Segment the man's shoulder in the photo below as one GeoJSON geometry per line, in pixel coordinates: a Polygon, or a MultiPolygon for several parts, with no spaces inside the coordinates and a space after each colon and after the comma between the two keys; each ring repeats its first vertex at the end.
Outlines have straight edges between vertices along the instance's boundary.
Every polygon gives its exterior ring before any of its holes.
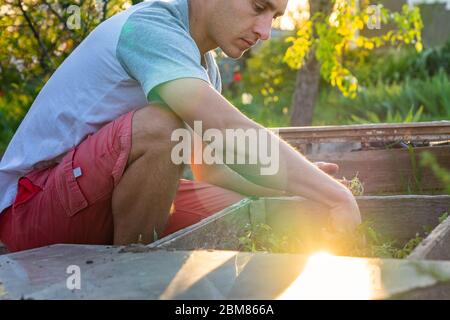
{"type": "Polygon", "coordinates": [[[167,20],[169,18],[174,18],[187,27],[188,21],[188,0],[153,0],[141,3],[132,7],[134,9],[132,14],[129,18],[134,18],[142,22],[155,22],[167,20]]]}

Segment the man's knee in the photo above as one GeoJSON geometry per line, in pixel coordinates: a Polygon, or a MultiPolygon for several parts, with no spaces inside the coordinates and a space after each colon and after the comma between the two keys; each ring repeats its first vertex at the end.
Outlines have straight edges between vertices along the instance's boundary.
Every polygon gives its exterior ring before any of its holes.
{"type": "Polygon", "coordinates": [[[169,155],[175,143],[171,139],[172,133],[177,129],[185,127],[183,121],[175,114],[169,108],[157,105],[151,105],[136,111],[133,117],[132,126],[132,147],[129,162],[131,162],[148,152],[157,153],[161,156],[165,156],[169,155]]]}

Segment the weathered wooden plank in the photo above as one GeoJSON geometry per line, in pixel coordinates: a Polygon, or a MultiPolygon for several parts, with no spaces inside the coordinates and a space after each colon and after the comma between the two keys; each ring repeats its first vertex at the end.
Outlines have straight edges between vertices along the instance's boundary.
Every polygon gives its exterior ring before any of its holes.
{"type": "Polygon", "coordinates": [[[426,287],[419,287],[412,290],[400,293],[389,297],[389,300],[450,300],[450,282],[446,282],[438,283],[434,285],[426,287]]]}
{"type": "Polygon", "coordinates": [[[409,256],[408,259],[412,259],[445,260],[450,260],[450,218],[447,218],[444,222],[439,225],[432,231],[428,237],[421,242],[409,256]]]}
{"type": "MultiPolygon", "coordinates": [[[[360,208],[363,221],[370,221],[373,226],[377,231],[401,244],[405,243],[410,239],[414,237],[416,233],[423,233],[424,227],[433,228],[438,225],[440,216],[445,212],[450,211],[450,196],[443,195],[435,196],[399,195],[401,196],[367,196],[357,197],[357,201],[360,208]]],[[[326,208],[316,203],[306,200],[299,200],[299,198],[266,198],[266,214],[268,223],[276,229],[284,223],[294,224],[300,226],[306,222],[316,228],[323,223],[328,213],[326,208]]]]}
{"type": "Polygon", "coordinates": [[[399,196],[374,196],[358,197],[357,200],[364,220],[373,222],[376,229],[401,243],[405,242],[412,238],[418,232],[422,233],[425,228],[433,228],[437,226],[439,222],[439,218],[444,212],[448,212],[450,208],[450,196],[445,195],[431,196],[420,196],[403,195],[399,196]]]}
{"type": "MultiPolygon", "coordinates": [[[[298,226],[300,230],[306,226],[311,230],[320,230],[326,223],[328,212],[327,208],[312,201],[296,197],[287,198],[267,198],[258,200],[258,205],[251,205],[251,201],[247,199],[236,205],[206,219],[191,227],[182,230],[151,245],[155,247],[181,249],[190,249],[199,248],[236,250],[238,242],[236,238],[250,220],[259,221],[265,217],[267,224],[271,225],[275,232],[283,229],[285,225],[298,226]],[[264,213],[258,213],[257,210],[264,210],[264,213]]],[[[437,224],[442,213],[450,210],[450,196],[386,196],[382,197],[370,196],[357,197],[363,221],[370,221],[372,225],[377,231],[390,238],[397,241],[401,246],[418,233],[424,232],[424,227],[434,228],[437,224]]]]}
{"type": "Polygon", "coordinates": [[[367,259],[332,256],[312,259],[307,256],[295,254],[246,253],[230,251],[179,251],[151,250],[139,252],[127,252],[115,247],[75,245],[55,245],[47,247],[0,256],[0,299],[171,299],[179,300],[212,299],[248,300],[295,299],[379,299],[412,297],[431,298],[449,298],[450,261],[420,261],[385,259],[367,259]],[[68,266],[78,266],[81,271],[81,286],[75,290],[68,287],[68,266]]]}
{"type": "Polygon", "coordinates": [[[250,222],[249,208],[251,201],[250,199],[244,199],[238,203],[211,216],[201,221],[194,225],[188,227],[148,245],[152,248],[159,248],[184,250],[205,248],[206,249],[236,249],[239,244],[238,239],[240,231],[250,222]]]}
{"type": "Polygon", "coordinates": [[[430,153],[434,156],[441,167],[450,170],[450,146],[436,146],[432,147],[415,148],[410,150],[404,149],[378,150],[373,150],[313,155],[306,156],[310,161],[324,161],[336,163],[341,167],[336,177],[339,178],[345,177],[350,179],[358,175],[364,186],[365,194],[394,193],[425,193],[433,191],[440,192],[444,187],[441,182],[430,169],[420,166],[421,155],[426,152],[430,153]]]}
{"type": "Polygon", "coordinates": [[[316,142],[338,142],[359,141],[368,142],[391,141],[403,140],[412,141],[438,141],[450,139],[450,121],[436,121],[432,122],[409,123],[401,124],[375,124],[353,125],[326,126],[274,128],[283,139],[294,145],[316,142]]]}

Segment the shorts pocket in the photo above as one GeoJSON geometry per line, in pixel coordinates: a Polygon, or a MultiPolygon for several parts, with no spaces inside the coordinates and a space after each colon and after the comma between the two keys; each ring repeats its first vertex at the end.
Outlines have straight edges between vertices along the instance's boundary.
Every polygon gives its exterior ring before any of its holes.
{"type": "Polygon", "coordinates": [[[12,209],[16,212],[20,207],[23,207],[28,203],[40,192],[42,192],[42,188],[39,187],[34,185],[31,180],[25,177],[21,177],[18,182],[18,190],[16,195],[16,199],[14,201],[12,205],[12,209]],[[22,196],[21,200],[18,200],[19,193],[23,195],[23,193],[26,193],[26,196],[22,196]],[[23,179],[27,179],[28,183],[24,184],[23,179]]]}
{"type": "Polygon", "coordinates": [[[76,214],[88,206],[88,202],[86,198],[82,192],[76,177],[76,171],[73,164],[74,155],[77,148],[74,148],[68,152],[56,170],[57,184],[57,192],[62,206],[66,214],[70,217],[76,214]]]}

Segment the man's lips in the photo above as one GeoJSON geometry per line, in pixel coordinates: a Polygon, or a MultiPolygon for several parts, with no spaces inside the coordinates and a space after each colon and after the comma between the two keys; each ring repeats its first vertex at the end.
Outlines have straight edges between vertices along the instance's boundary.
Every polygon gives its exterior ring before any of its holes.
{"type": "Polygon", "coordinates": [[[241,38],[241,40],[242,40],[249,46],[247,47],[252,47],[256,42],[251,41],[244,38],[241,38]]]}

